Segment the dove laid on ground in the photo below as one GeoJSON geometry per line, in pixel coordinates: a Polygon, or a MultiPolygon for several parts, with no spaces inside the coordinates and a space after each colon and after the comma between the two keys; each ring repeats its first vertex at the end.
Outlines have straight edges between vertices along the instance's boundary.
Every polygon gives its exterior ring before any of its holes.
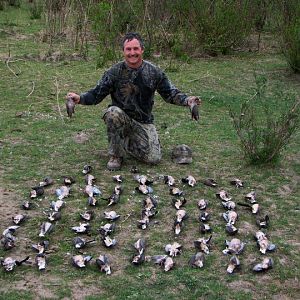
{"type": "Polygon", "coordinates": [[[269,225],[270,219],[268,215],[265,215],[265,217],[259,218],[256,220],[256,224],[261,228],[267,228],[269,225]]]}
{"type": "Polygon", "coordinates": [[[182,245],[178,244],[180,243],[175,242],[172,244],[167,244],[165,247],[165,252],[169,254],[170,256],[174,257],[182,253],[182,245]]]}
{"type": "Polygon", "coordinates": [[[209,224],[207,224],[201,223],[199,228],[201,233],[205,234],[206,233],[210,233],[212,230],[209,224]]]}
{"type": "Polygon", "coordinates": [[[238,188],[240,188],[244,186],[244,182],[241,180],[237,178],[234,179],[230,181],[231,185],[233,185],[237,187],[238,188]]]}
{"type": "Polygon", "coordinates": [[[223,212],[223,216],[224,220],[228,223],[226,224],[230,224],[234,225],[238,218],[238,215],[236,211],[230,210],[228,211],[224,213],[223,212]]]}
{"type": "Polygon", "coordinates": [[[180,209],[186,204],[187,200],[183,197],[179,197],[181,198],[173,198],[172,201],[173,204],[178,211],[180,209]]]}
{"type": "Polygon", "coordinates": [[[85,233],[89,232],[90,228],[90,224],[88,223],[80,223],[79,226],[74,226],[71,228],[74,232],[79,233],[85,233]]]}
{"type": "Polygon", "coordinates": [[[43,237],[47,234],[51,233],[54,228],[54,225],[52,223],[48,222],[43,222],[41,225],[40,230],[39,237],[43,237]]]}
{"type": "Polygon", "coordinates": [[[37,266],[38,270],[40,270],[41,271],[46,269],[47,262],[46,257],[47,256],[43,253],[40,253],[38,254],[37,254],[35,258],[35,262],[37,266]]]}
{"type": "Polygon", "coordinates": [[[263,254],[264,254],[268,251],[270,252],[275,250],[276,248],[275,244],[272,244],[269,240],[265,233],[261,231],[257,231],[255,234],[255,238],[259,247],[260,252],[263,254]]]}
{"type": "Polygon", "coordinates": [[[99,268],[101,272],[105,273],[106,275],[110,275],[111,273],[111,269],[110,262],[107,256],[105,255],[101,255],[96,259],[96,263],[99,268]]]}
{"type": "Polygon", "coordinates": [[[200,199],[197,203],[198,208],[201,210],[202,210],[206,209],[208,205],[208,201],[204,199],[200,199]]]}
{"type": "Polygon", "coordinates": [[[114,221],[118,219],[119,219],[120,215],[119,215],[114,211],[105,211],[104,214],[105,219],[111,220],[114,221]]]}
{"type": "Polygon", "coordinates": [[[262,260],[262,262],[255,265],[252,270],[256,272],[260,272],[265,271],[272,268],[274,264],[274,262],[272,258],[266,257],[262,260]]]}
{"type": "Polygon", "coordinates": [[[207,178],[209,179],[205,179],[203,182],[204,185],[211,187],[215,187],[217,186],[217,182],[213,179],[211,178],[207,178]]]}
{"type": "Polygon", "coordinates": [[[123,181],[123,177],[120,175],[115,175],[112,177],[114,181],[118,183],[122,183],[123,181]]]}
{"type": "Polygon", "coordinates": [[[14,238],[11,236],[5,236],[1,238],[1,245],[2,245],[4,250],[9,250],[15,247],[15,238],[14,238]]]}
{"type": "Polygon", "coordinates": [[[30,198],[33,198],[31,199],[36,198],[42,196],[44,193],[44,187],[42,186],[35,186],[37,187],[33,187],[30,192],[30,198]]]}
{"type": "Polygon", "coordinates": [[[32,249],[40,254],[46,253],[44,252],[48,249],[49,245],[49,241],[45,240],[42,241],[36,244],[32,244],[31,247],[32,249]]]}
{"type": "Polygon", "coordinates": [[[65,186],[62,186],[59,188],[55,190],[56,195],[58,198],[58,200],[61,200],[69,196],[70,192],[70,188],[68,186],[64,185],[65,186]]]}
{"type": "Polygon", "coordinates": [[[169,193],[174,196],[184,196],[184,192],[178,188],[176,187],[171,188],[169,189],[169,193]]]}
{"type": "Polygon", "coordinates": [[[117,243],[116,239],[115,238],[111,238],[111,237],[107,235],[108,236],[103,236],[102,239],[103,244],[107,247],[110,248],[110,247],[114,247],[117,243]]]}
{"type": "Polygon", "coordinates": [[[198,252],[194,255],[193,255],[189,261],[189,265],[195,268],[202,268],[204,265],[205,258],[205,254],[202,252],[198,252]]]}
{"type": "Polygon", "coordinates": [[[94,213],[94,212],[89,210],[87,211],[82,212],[84,213],[80,213],[81,220],[82,218],[83,220],[88,222],[92,220],[94,213]]]}
{"type": "Polygon", "coordinates": [[[163,179],[165,184],[167,184],[169,186],[174,186],[176,182],[175,181],[174,177],[170,175],[165,175],[163,179]]]}
{"type": "Polygon", "coordinates": [[[63,206],[64,208],[65,203],[66,202],[62,200],[58,200],[56,201],[52,201],[51,206],[52,209],[56,212],[60,211],[63,206]]]}
{"type": "Polygon", "coordinates": [[[185,183],[186,183],[190,186],[193,187],[195,186],[197,182],[195,178],[191,175],[186,176],[188,177],[182,178],[182,182],[185,183]]]}
{"type": "Polygon", "coordinates": [[[206,253],[204,254],[209,254],[209,250],[210,250],[209,248],[212,237],[212,234],[210,237],[206,239],[207,238],[200,238],[194,241],[194,245],[196,249],[201,250],[199,251],[206,253]]]}
{"type": "Polygon", "coordinates": [[[231,274],[240,267],[240,261],[237,256],[232,256],[230,259],[229,263],[227,267],[227,273],[231,274]]]}
{"type": "Polygon", "coordinates": [[[30,210],[32,208],[33,204],[33,203],[27,200],[25,200],[22,204],[22,208],[25,210],[30,210]]]}
{"type": "Polygon", "coordinates": [[[53,184],[54,181],[53,180],[51,177],[48,176],[44,178],[43,181],[39,182],[39,186],[46,187],[53,184]]]}
{"type": "Polygon", "coordinates": [[[84,165],[82,172],[82,173],[86,175],[87,174],[91,172],[93,168],[91,167],[93,166],[88,165],[84,165]]]}
{"type": "Polygon", "coordinates": [[[72,264],[76,267],[81,268],[85,268],[87,263],[92,259],[92,256],[91,256],[76,255],[72,257],[72,264]]]}
{"type": "Polygon", "coordinates": [[[88,185],[92,186],[95,182],[96,178],[91,174],[86,174],[85,177],[85,181],[86,185],[88,185]]]}
{"type": "Polygon", "coordinates": [[[222,252],[225,254],[233,254],[237,255],[241,254],[244,249],[245,245],[240,239],[234,238],[230,241],[225,240],[226,250],[225,248],[222,252]]]}
{"type": "Polygon", "coordinates": [[[21,214],[18,214],[12,217],[13,224],[14,223],[16,225],[18,225],[25,221],[27,217],[25,215],[21,214]]]}
{"type": "Polygon", "coordinates": [[[199,221],[201,222],[205,222],[209,221],[210,217],[210,214],[207,212],[201,212],[200,216],[199,217],[199,221]]]}
{"type": "Polygon", "coordinates": [[[216,196],[223,201],[230,201],[232,199],[229,195],[227,191],[223,190],[220,190],[217,194],[216,192],[216,196]]]}
{"type": "Polygon", "coordinates": [[[27,257],[21,260],[17,260],[11,257],[6,257],[5,259],[1,259],[0,261],[1,265],[4,269],[5,271],[9,272],[13,271],[14,267],[17,266],[21,266],[24,262],[28,261],[30,257],[28,255],[27,257]]]}
{"type": "Polygon", "coordinates": [[[84,248],[87,244],[94,243],[95,241],[95,239],[91,240],[88,241],[83,238],[79,237],[75,237],[73,240],[73,244],[76,249],[80,249],[84,248]]]}
{"type": "Polygon", "coordinates": [[[108,223],[100,227],[100,229],[98,230],[101,235],[104,236],[110,235],[114,230],[116,225],[114,224],[116,223],[108,223]]]}

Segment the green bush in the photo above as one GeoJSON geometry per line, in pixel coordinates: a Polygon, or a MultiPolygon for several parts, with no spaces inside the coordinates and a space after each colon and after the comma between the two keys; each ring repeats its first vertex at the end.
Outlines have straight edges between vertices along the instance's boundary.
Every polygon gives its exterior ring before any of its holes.
{"type": "Polygon", "coordinates": [[[256,76],[256,88],[254,96],[241,104],[239,109],[230,108],[230,114],[235,129],[239,138],[244,157],[252,164],[259,164],[272,162],[276,162],[280,157],[281,152],[285,146],[289,143],[291,136],[299,129],[300,121],[299,112],[300,114],[300,100],[294,96],[283,92],[279,89],[268,96],[266,92],[267,84],[267,79],[263,76],[256,76]]]}
{"type": "Polygon", "coordinates": [[[29,2],[29,6],[30,18],[33,19],[41,19],[41,16],[43,12],[43,5],[41,1],[39,0],[35,0],[30,3],[29,2]]]}

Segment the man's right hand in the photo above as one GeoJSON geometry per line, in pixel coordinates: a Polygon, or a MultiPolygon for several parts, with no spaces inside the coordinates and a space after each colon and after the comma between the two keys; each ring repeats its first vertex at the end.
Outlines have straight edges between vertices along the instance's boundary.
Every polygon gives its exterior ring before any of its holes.
{"type": "Polygon", "coordinates": [[[75,104],[78,104],[80,101],[80,96],[77,94],[73,92],[69,92],[66,96],[66,99],[71,98],[72,98],[75,104]]]}

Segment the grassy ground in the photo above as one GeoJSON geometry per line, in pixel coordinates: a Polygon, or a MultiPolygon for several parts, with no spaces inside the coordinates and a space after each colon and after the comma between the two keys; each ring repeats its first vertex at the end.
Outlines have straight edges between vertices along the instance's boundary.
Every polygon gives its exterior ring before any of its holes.
{"type": "MultiPolygon", "coordinates": [[[[188,64],[173,62],[176,72],[166,72],[175,85],[190,95],[199,95],[203,100],[200,123],[192,122],[189,113],[185,108],[168,105],[157,95],[154,111],[155,119],[163,148],[163,161],[157,166],[147,166],[128,157],[121,172],[124,177],[124,195],[114,209],[122,216],[118,222],[115,236],[118,241],[116,248],[109,250],[105,249],[99,240],[97,229],[104,223],[103,212],[107,209],[105,200],[95,209],[95,219],[91,222],[93,235],[98,243],[83,250],[95,258],[104,252],[111,258],[113,271],[111,277],[100,273],[93,262],[84,270],[75,269],[70,263],[70,256],[76,253],[70,240],[76,235],[69,228],[79,223],[79,214],[86,206],[86,198],[83,194],[84,179],[81,173],[83,165],[87,163],[93,166],[97,182],[105,196],[113,190],[112,173],[105,171],[107,142],[104,124],[101,119],[102,110],[110,103],[108,98],[96,107],[77,107],[75,117],[67,120],[64,104],[64,95],[69,91],[83,92],[94,85],[105,69],[95,69],[92,48],[90,61],[63,60],[56,62],[33,59],[48,51],[47,45],[41,42],[38,33],[41,29],[38,21],[29,20],[27,11],[11,9],[0,13],[0,69],[1,73],[0,128],[0,202],[1,208],[0,217],[1,231],[11,224],[10,219],[14,214],[22,212],[20,205],[28,196],[31,187],[48,175],[55,179],[54,187],[48,188],[33,210],[27,213],[30,218],[17,232],[17,247],[9,251],[0,250],[0,257],[12,256],[18,258],[30,255],[32,263],[35,255],[29,245],[38,241],[39,226],[45,219],[43,212],[55,198],[54,190],[61,185],[61,177],[68,174],[76,179],[66,206],[62,211],[62,219],[55,226],[55,230],[49,237],[51,251],[48,255],[48,266],[45,272],[39,272],[34,265],[24,265],[9,273],[0,270],[1,287],[1,299],[106,299],[295,299],[299,297],[299,184],[300,178],[299,133],[295,135],[283,154],[283,158],[276,166],[247,166],[240,152],[237,139],[228,114],[228,105],[236,105],[252,95],[254,86],[253,72],[265,73],[271,88],[300,93],[300,79],[288,71],[286,63],[278,53],[247,53],[219,58],[195,60],[188,64]],[[230,238],[226,235],[221,214],[225,211],[215,196],[216,190],[203,185],[202,181],[209,177],[215,178],[219,184],[219,189],[226,188],[236,201],[243,201],[244,194],[253,189],[257,191],[263,214],[268,213],[271,219],[271,225],[267,232],[272,242],[276,244],[278,250],[270,255],[275,261],[274,268],[266,273],[256,275],[250,270],[254,263],[262,259],[253,239],[256,230],[255,217],[245,209],[239,208],[238,237],[247,243],[245,251],[240,257],[243,268],[233,276],[226,273],[229,257],[223,255],[224,240],[230,238]],[[156,222],[146,231],[138,230],[136,223],[140,216],[142,196],[134,193],[135,183],[129,171],[134,164],[143,173],[155,179],[154,192],[158,199],[159,214],[154,218],[156,222]],[[158,176],[171,174],[178,180],[191,173],[199,181],[195,188],[179,185],[186,192],[188,201],[186,208],[189,218],[181,235],[174,238],[172,226],[175,213],[168,190],[158,176]],[[193,241],[200,237],[196,201],[201,198],[207,198],[212,216],[211,225],[213,229],[211,252],[207,257],[204,269],[191,269],[188,265],[188,260],[194,253],[193,241]],[[146,255],[163,254],[165,245],[176,240],[183,245],[183,254],[175,259],[175,268],[167,273],[150,262],[137,267],[129,263],[133,252],[132,244],[140,237],[145,237],[147,244],[146,255]],[[186,143],[194,150],[193,163],[187,166],[176,166],[170,159],[170,151],[176,144],[186,143]],[[229,180],[237,176],[245,181],[245,189],[236,189],[229,184],[229,180]]],[[[169,59],[153,61],[165,69],[169,66],[169,59]]],[[[71,53],[67,46],[61,43],[56,46],[56,50],[71,53]]]]}

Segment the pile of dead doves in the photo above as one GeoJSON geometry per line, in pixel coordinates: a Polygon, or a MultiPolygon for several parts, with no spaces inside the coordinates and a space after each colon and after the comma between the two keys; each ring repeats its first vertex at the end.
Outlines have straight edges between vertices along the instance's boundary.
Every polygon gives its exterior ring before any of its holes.
{"type": "MultiPolygon", "coordinates": [[[[94,184],[96,179],[92,174],[92,167],[86,164],[82,171],[86,185],[83,190],[87,198],[87,205],[91,208],[80,213],[81,223],[70,228],[76,235],[72,241],[77,255],[72,256],[71,263],[78,268],[84,268],[93,260],[92,256],[86,255],[80,250],[87,245],[97,243],[96,239],[88,240],[82,237],[83,233],[89,235],[91,228],[90,223],[94,214],[94,209],[100,199],[107,201],[108,208],[118,203],[123,190],[122,184],[123,180],[122,175],[116,175],[112,177],[116,184],[112,193],[108,198],[103,198],[100,188],[94,184]]],[[[29,256],[19,259],[7,256],[1,259],[1,265],[5,271],[12,271],[15,267],[24,264],[35,264],[40,271],[47,269],[49,242],[45,237],[50,234],[59,220],[70,193],[71,187],[75,180],[70,177],[64,177],[62,186],[55,190],[57,200],[52,202],[46,214],[48,219],[40,225],[39,240],[38,244],[32,244],[32,249],[35,253],[35,260],[30,260],[29,256]]],[[[244,207],[252,213],[259,229],[254,235],[259,250],[263,255],[276,249],[275,245],[270,242],[265,231],[269,224],[269,217],[266,215],[262,217],[261,209],[257,199],[256,191],[252,191],[244,195],[245,203],[235,203],[227,191],[222,189],[216,192],[216,196],[226,211],[223,215],[226,233],[231,237],[239,231],[236,224],[239,216],[236,210],[237,205],[244,207]]],[[[202,268],[205,264],[205,258],[210,252],[210,244],[213,236],[210,224],[210,213],[207,209],[209,201],[205,199],[201,199],[196,202],[199,210],[199,232],[203,236],[194,241],[195,253],[189,260],[189,266],[196,268],[202,268]]],[[[146,242],[142,237],[134,243],[131,264],[139,265],[145,262],[152,262],[162,267],[165,272],[170,270],[175,266],[174,258],[182,253],[182,245],[177,242],[165,245],[164,254],[145,256],[146,242]]],[[[141,219],[137,221],[137,226],[144,231],[154,223],[153,219],[157,213],[158,201],[154,195],[152,185],[153,181],[144,175],[139,175],[137,170],[134,166],[131,170],[134,181],[139,182],[135,190],[145,196],[141,210],[141,219]]],[[[174,176],[164,175],[159,177],[168,188],[172,204],[176,210],[173,228],[175,237],[180,235],[188,215],[184,207],[187,201],[184,191],[180,190],[174,176]]],[[[107,210],[102,213],[107,223],[99,228],[100,239],[105,247],[112,248],[118,243],[113,236],[117,221],[121,217],[115,210],[107,210]]],[[[240,258],[246,243],[234,237],[225,241],[225,249],[221,252],[225,255],[230,255],[227,268],[227,273],[231,274],[240,268],[240,258]]],[[[19,214],[12,217],[13,224],[3,231],[1,242],[3,249],[8,251],[15,247],[17,239],[15,235],[19,228],[28,217],[24,214],[19,214]]],[[[35,204],[35,199],[43,195],[46,188],[55,182],[49,177],[47,177],[30,191],[30,200],[22,202],[23,210],[31,210],[35,204]]],[[[107,255],[103,253],[94,260],[100,271],[108,275],[111,274],[111,262],[107,255]]],[[[254,272],[265,271],[273,267],[273,259],[264,255],[263,260],[251,267],[254,272]]],[[[197,184],[196,179],[190,175],[180,180],[183,184],[193,187],[197,184]]],[[[209,178],[202,181],[204,185],[217,189],[218,185],[214,179],[209,178]]],[[[243,188],[244,184],[240,179],[235,179],[229,182],[237,188],[243,188]]]]}

